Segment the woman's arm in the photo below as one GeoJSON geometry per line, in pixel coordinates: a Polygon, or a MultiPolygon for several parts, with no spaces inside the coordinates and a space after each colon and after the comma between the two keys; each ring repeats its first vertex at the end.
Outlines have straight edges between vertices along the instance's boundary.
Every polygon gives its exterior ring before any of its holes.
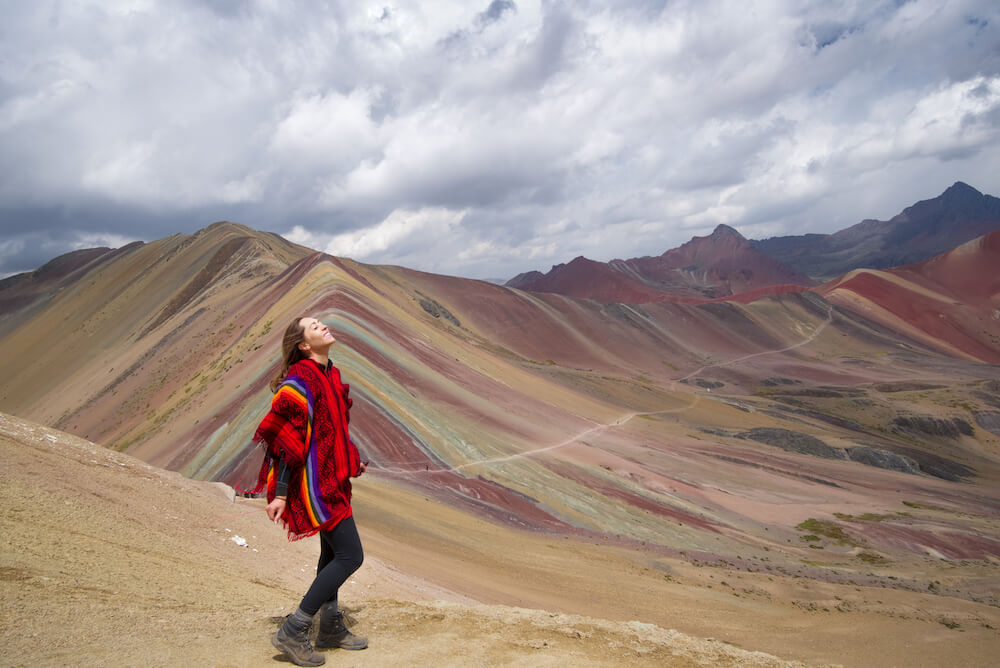
{"type": "Polygon", "coordinates": [[[276,523],[283,523],[282,519],[287,503],[287,497],[288,487],[291,476],[291,468],[287,463],[284,458],[279,458],[276,479],[276,487],[275,498],[267,505],[266,512],[270,520],[276,523]]]}
{"type": "Polygon", "coordinates": [[[291,468],[283,457],[279,457],[276,478],[276,497],[287,498],[288,487],[291,476],[291,468]]]}

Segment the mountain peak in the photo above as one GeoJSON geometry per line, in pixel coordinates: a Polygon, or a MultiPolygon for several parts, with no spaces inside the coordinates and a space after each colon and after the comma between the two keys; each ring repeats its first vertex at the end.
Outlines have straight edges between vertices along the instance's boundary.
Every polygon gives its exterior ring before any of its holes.
{"type": "Polygon", "coordinates": [[[938,199],[946,206],[957,207],[968,209],[972,212],[973,210],[982,208],[986,199],[982,193],[973,187],[961,181],[957,181],[940,195],[938,199]]]}
{"type": "Polygon", "coordinates": [[[214,233],[233,233],[248,236],[258,235],[259,234],[256,230],[241,224],[226,220],[220,220],[209,225],[195,233],[194,235],[214,233]]]}
{"type": "Polygon", "coordinates": [[[735,229],[725,224],[719,224],[713,231],[710,236],[712,238],[717,240],[723,238],[730,237],[734,237],[741,240],[745,240],[745,238],[735,229]]]}
{"type": "Polygon", "coordinates": [[[961,181],[956,181],[954,184],[945,190],[942,196],[953,195],[973,195],[981,197],[982,193],[975,188],[961,181]]]}

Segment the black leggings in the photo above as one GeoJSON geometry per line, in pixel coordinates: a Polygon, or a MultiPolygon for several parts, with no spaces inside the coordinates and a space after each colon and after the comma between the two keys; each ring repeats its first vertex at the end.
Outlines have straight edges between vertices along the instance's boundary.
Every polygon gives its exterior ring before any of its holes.
{"type": "Polygon", "coordinates": [[[348,517],[337,524],[331,531],[320,531],[321,552],[316,577],[300,604],[301,611],[313,616],[326,601],[336,602],[339,588],[362,564],[364,557],[361,543],[353,517],[348,517]]]}

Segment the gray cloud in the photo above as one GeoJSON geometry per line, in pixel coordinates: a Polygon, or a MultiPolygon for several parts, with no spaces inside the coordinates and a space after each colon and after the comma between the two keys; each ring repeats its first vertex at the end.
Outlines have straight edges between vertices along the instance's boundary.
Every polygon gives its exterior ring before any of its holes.
{"type": "Polygon", "coordinates": [[[516,11],[516,3],[511,0],[493,0],[485,10],[477,16],[478,22],[484,26],[497,21],[501,20],[506,13],[516,11]]]}
{"type": "Polygon", "coordinates": [[[868,217],[888,218],[916,200],[935,196],[957,179],[1000,195],[1000,8],[988,0],[770,3],[710,2],[444,2],[406,7],[384,4],[302,2],[157,2],[128,6],[62,2],[12,3],[0,31],[0,275],[32,268],[72,248],[191,232],[218,219],[230,219],[357,259],[475,277],[507,277],[584,255],[599,260],[657,254],[725,222],[751,237],[836,230],[868,217]]]}

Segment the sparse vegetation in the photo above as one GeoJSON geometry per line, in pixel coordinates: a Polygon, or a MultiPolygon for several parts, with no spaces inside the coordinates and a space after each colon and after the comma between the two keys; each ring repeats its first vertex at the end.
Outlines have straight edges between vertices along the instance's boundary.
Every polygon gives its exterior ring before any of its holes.
{"type": "Polygon", "coordinates": [[[943,511],[947,512],[946,508],[928,504],[924,504],[915,502],[903,501],[903,505],[911,508],[918,509],[939,511],[943,511]]]}
{"type": "Polygon", "coordinates": [[[860,560],[872,564],[883,564],[888,563],[888,560],[881,555],[874,552],[866,551],[861,551],[856,557],[860,560]]]}
{"type": "Polygon", "coordinates": [[[861,515],[855,516],[849,514],[839,513],[834,513],[834,516],[844,521],[855,522],[881,522],[895,518],[891,515],[880,514],[872,513],[865,513],[861,515]]]}
{"type": "Polygon", "coordinates": [[[831,539],[842,545],[859,545],[859,543],[848,535],[836,522],[820,520],[813,518],[809,518],[795,527],[801,531],[807,531],[831,539]]]}

